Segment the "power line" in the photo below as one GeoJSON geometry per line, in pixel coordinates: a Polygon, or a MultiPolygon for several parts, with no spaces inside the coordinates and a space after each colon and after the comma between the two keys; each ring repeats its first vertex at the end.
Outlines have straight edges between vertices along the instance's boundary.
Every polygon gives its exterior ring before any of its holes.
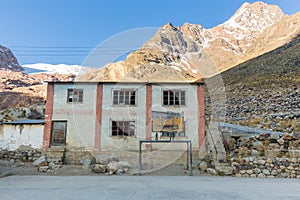
{"type": "Polygon", "coordinates": [[[78,49],[92,49],[97,48],[95,49],[102,48],[129,48],[133,47],[138,48],[141,46],[133,45],[117,45],[101,46],[97,47],[97,46],[90,47],[86,46],[35,46],[19,45],[5,45],[11,48],[39,48],[44,49],[42,48],[47,48],[51,49],[54,48],[60,49],[61,48],[78,49]]]}

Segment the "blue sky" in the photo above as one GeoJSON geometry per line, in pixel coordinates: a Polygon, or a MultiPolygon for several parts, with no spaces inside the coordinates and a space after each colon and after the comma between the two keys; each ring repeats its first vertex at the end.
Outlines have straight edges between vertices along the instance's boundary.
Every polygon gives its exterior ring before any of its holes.
{"type": "MultiPolygon", "coordinates": [[[[56,64],[60,63],[73,64],[82,64],[88,52],[105,40],[121,32],[133,29],[147,27],[159,27],[169,22],[177,26],[186,22],[200,24],[207,28],[215,26],[224,22],[246,1],[240,0],[175,0],[153,0],[149,1],[137,0],[126,1],[122,0],[115,1],[103,0],[5,0],[1,0],[1,10],[0,14],[1,20],[0,44],[9,47],[13,52],[21,64],[42,62],[56,64]]],[[[289,15],[300,11],[300,0],[264,0],[266,3],[279,5],[284,12],[289,15]]],[[[144,41],[150,38],[152,34],[145,34],[144,41]]],[[[250,3],[255,1],[249,0],[250,3]]]]}

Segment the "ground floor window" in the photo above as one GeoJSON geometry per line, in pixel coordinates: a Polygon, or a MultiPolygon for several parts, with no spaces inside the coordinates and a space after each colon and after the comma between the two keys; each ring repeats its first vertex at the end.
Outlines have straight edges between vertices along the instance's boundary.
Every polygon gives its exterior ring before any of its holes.
{"type": "Polygon", "coordinates": [[[134,136],[135,134],[135,122],[133,121],[112,121],[112,136],[122,136],[120,137],[129,136],[134,136]]]}
{"type": "Polygon", "coordinates": [[[66,137],[67,125],[67,121],[53,121],[52,124],[52,132],[51,145],[55,146],[64,145],[66,142],[66,137]]]}

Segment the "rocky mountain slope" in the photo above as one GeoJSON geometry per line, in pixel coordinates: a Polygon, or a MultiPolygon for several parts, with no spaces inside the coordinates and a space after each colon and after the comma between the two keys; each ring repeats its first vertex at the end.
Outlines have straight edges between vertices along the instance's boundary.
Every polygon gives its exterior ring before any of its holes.
{"type": "Polygon", "coordinates": [[[23,73],[24,69],[19,65],[17,60],[11,51],[7,47],[0,46],[0,114],[0,122],[5,121],[10,121],[18,119],[27,118],[43,118],[43,109],[45,104],[47,84],[46,81],[64,81],[68,80],[73,79],[75,75],[73,74],[61,73],[63,74],[55,73],[45,73],[27,74],[23,73]]]}
{"type": "MultiPolygon", "coordinates": [[[[256,58],[252,59],[221,73],[221,75],[226,91],[227,105],[218,105],[222,107],[227,106],[226,115],[226,120],[238,124],[269,129],[276,131],[300,133],[300,48],[300,33],[299,36],[291,42],[277,49],[256,58]]],[[[214,77],[207,80],[209,82],[218,82],[220,78],[214,77]]],[[[207,97],[207,105],[211,105],[210,99],[207,97]]]]}
{"type": "Polygon", "coordinates": [[[8,70],[0,70],[0,121],[10,121],[18,119],[27,118],[43,118],[43,109],[45,104],[47,84],[46,81],[61,81],[68,80],[74,77],[74,75],[48,74],[26,74],[19,72],[8,70]]]}
{"type": "Polygon", "coordinates": [[[200,77],[209,77],[231,67],[275,49],[293,40],[300,32],[300,13],[289,16],[285,15],[277,5],[269,5],[262,2],[257,2],[252,4],[244,3],[231,18],[224,23],[213,28],[207,29],[199,25],[186,23],[182,26],[176,27],[169,23],[161,27],[153,37],[148,41],[138,50],[129,54],[125,61],[109,64],[90,75],[86,74],[79,80],[116,80],[133,75],[132,79],[145,79],[140,76],[135,77],[133,71],[139,71],[143,68],[152,68],[155,73],[160,70],[161,66],[168,66],[176,70],[179,75],[184,77],[188,74],[188,77],[196,79],[200,77]]]}
{"type": "Polygon", "coordinates": [[[1,45],[0,46],[0,70],[9,70],[18,71],[22,71],[24,70],[19,64],[17,60],[11,51],[11,50],[1,45]]]}

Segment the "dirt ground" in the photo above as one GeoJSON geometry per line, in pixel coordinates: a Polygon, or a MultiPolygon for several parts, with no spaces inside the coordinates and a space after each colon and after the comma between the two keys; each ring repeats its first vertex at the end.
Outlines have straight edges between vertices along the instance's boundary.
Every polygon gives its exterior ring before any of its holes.
{"type": "MultiPolygon", "coordinates": [[[[8,160],[0,160],[0,178],[13,175],[25,175],[60,176],[87,176],[85,175],[94,176],[105,175],[107,174],[93,172],[91,168],[87,166],[79,165],[62,165],[62,167],[55,170],[53,173],[49,172],[39,172],[37,168],[32,165],[32,162],[23,162],[17,161],[11,165],[8,160]]],[[[158,170],[152,171],[147,171],[141,175],[160,176],[162,175],[167,176],[190,176],[190,170],[186,169],[186,166],[180,165],[172,164],[167,167],[158,170]]],[[[193,167],[193,175],[196,176],[202,175],[199,170],[195,167],[193,167]]],[[[128,174],[123,175],[138,175],[138,169],[133,169],[128,174]]]]}
{"type": "Polygon", "coordinates": [[[102,175],[100,174],[93,173],[90,167],[88,167],[80,165],[62,165],[62,167],[58,169],[56,169],[53,173],[49,172],[39,172],[37,168],[33,166],[31,162],[17,162],[11,165],[7,164],[7,162],[0,162],[0,177],[8,176],[13,175],[45,175],[49,176],[50,175],[65,176],[86,175],[102,175]]]}

